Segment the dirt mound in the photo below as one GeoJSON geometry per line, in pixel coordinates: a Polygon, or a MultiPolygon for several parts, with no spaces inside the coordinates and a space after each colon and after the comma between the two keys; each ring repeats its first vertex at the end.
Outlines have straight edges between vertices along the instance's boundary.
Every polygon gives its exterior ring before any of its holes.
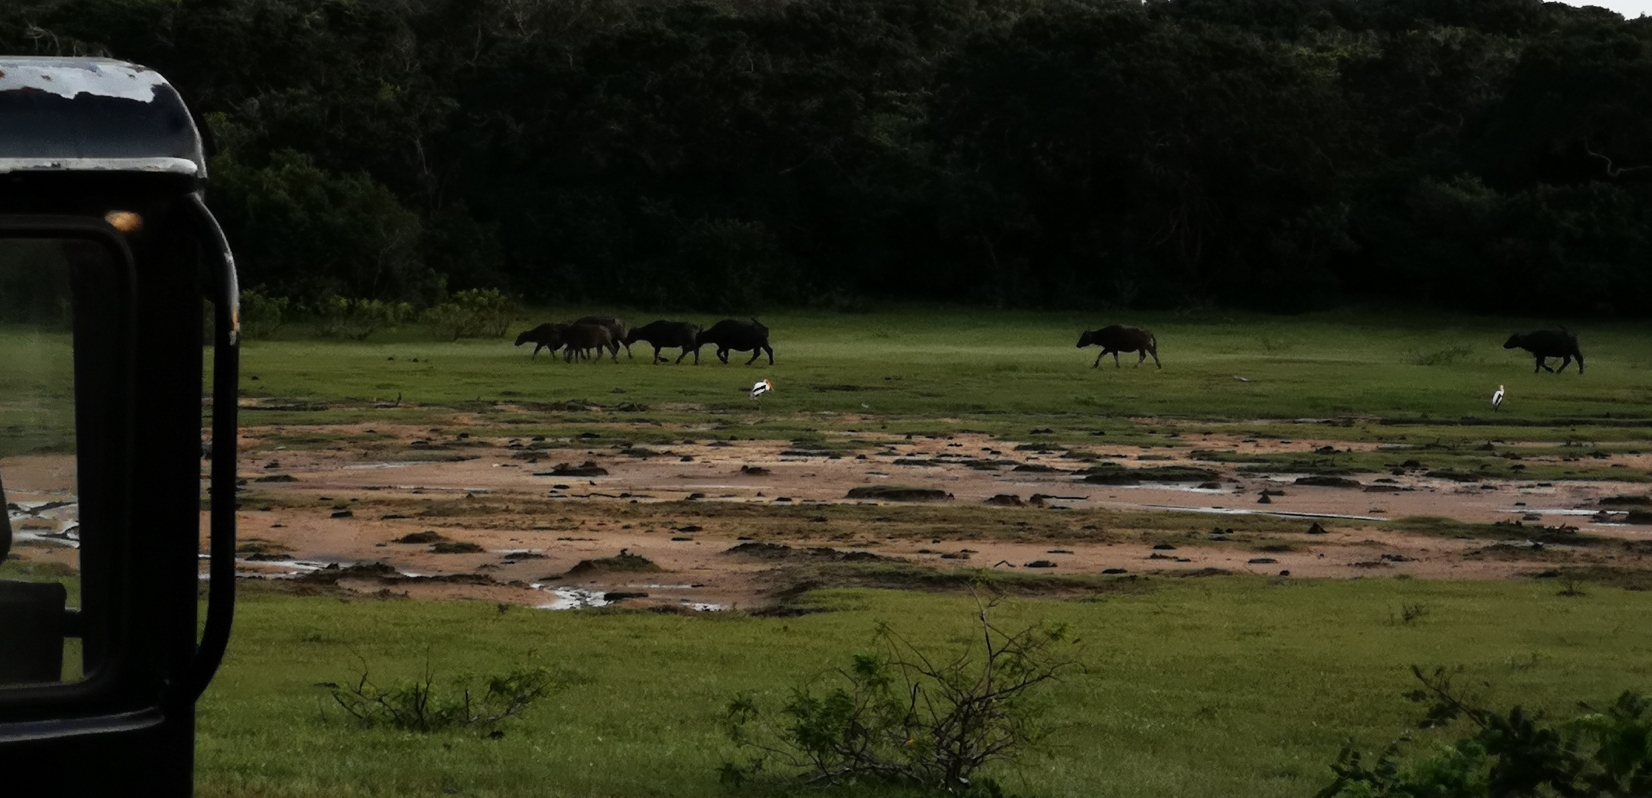
{"type": "Polygon", "coordinates": [[[788,545],[762,542],[747,542],[739,544],[723,552],[729,555],[744,556],[767,560],[781,560],[797,558],[804,558],[842,562],[865,562],[898,561],[897,558],[892,558],[865,551],[842,551],[826,547],[795,548],[788,545]]]}
{"type": "Polygon", "coordinates": [[[533,476],[543,476],[562,477],[573,476],[578,477],[601,476],[607,476],[609,472],[605,469],[597,465],[596,461],[586,461],[579,465],[573,465],[566,463],[559,463],[547,472],[535,472],[533,476]]]}
{"type": "Polygon", "coordinates": [[[478,553],[485,551],[483,547],[475,543],[467,541],[442,541],[434,544],[431,549],[432,553],[443,554],[478,553]]]}
{"type": "Polygon", "coordinates": [[[665,570],[652,561],[639,555],[632,554],[622,548],[620,553],[613,557],[588,560],[581,560],[564,575],[568,577],[600,572],[659,572],[665,570]]]}
{"type": "Polygon", "coordinates": [[[847,498],[854,499],[892,501],[942,501],[951,499],[952,495],[938,489],[900,486],[875,485],[855,487],[848,491],[847,498]]]}
{"type": "Polygon", "coordinates": [[[1325,475],[1311,475],[1297,478],[1293,484],[1307,486],[1345,488],[1358,489],[1362,487],[1361,483],[1357,480],[1345,477],[1325,475]]]}
{"type": "Polygon", "coordinates": [[[1598,503],[1603,506],[1611,505],[1628,506],[1652,506],[1652,497],[1636,495],[1619,495],[1601,498],[1598,503]]]}
{"type": "Polygon", "coordinates": [[[430,544],[446,542],[448,538],[434,531],[423,531],[421,532],[411,533],[395,539],[390,542],[402,544],[430,544]]]}
{"type": "Polygon", "coordinates": [[[1018,495],[1014,494],[997,494],[983,501],[985,504],[997,506],[1010,506],[1017,507],[1024,506],[1024,503],[1018,495]]]}
{"type": "Polygon", "coordinates": [[[1207,482],[1219,479],[1217,471],[1191,466],[1170,466],[1134,468],[1109,463],[1091,467],[1083,472],[1085,482],[1093,484],[1114,485],[1135,485],[1144,482],[1207,482]]]}

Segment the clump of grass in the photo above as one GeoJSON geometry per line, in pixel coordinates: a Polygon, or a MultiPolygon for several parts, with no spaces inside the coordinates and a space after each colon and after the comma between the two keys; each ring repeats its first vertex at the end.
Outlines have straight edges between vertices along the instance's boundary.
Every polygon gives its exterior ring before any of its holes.
{"type": "Polygon", "coordinates": [[[1473,349],[1466,345],[1459,345],[1441,349],[1427,350],[1420,348],[1412,351],[1410,355],[1410,361],[1413,365],[1429,367],[1434,366],[1449,366],[1464,361],[1473,353],[1473,349]]]}
{"type": "Polygon", "coordinates": [[[432,553],[445,554],[472,553],[479,553],[485,551],[484,547],[473,542],[465,541],[442,541],[434,544],[431,549],[432,553]]]}

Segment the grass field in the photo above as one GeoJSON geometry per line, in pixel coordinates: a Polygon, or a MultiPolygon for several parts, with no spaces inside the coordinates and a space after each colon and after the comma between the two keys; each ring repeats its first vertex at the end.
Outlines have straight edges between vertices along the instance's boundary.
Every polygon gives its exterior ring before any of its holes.
{"type": "MultiPolygon", "coordinates": [[[[718,714],[736,691],[751,690],[776,703],[794,683],[821,676],[868,643],[875,620],[887,620],[926,646],[951,649],[968,634],[970,599],[903,592],[830,590],[811,599],[834,611],[788,619],[593,611],[558,613],[499,609],[481,602],[342,601],[255,593],[243,600],[227,664],[200,706],[199,793],[206,796],[507,795],[562,796],[707,796],[728,794],[716,781],[716,765],[734,754],[717,729],[718,714]],[[427,658],[438,673],[487,672],[529,660],[571,672],[574,684],[507,726],[500,741],[465,732],[418,735],[355,728],[330,704],[318,682],[344,682],[355,676],[359,655],[377,676],[413,676],[427,658]]],[[[1420,714],[1399,695],[1413,686],[1408,666],[1463,665],[1468,679],[1489,683],[1490,700],[1569,712],[1577,699],[1608,700],[1627,687],[1645,687],[1651,667],[1646,619],[1652,595],[1592,586],[1580,597],[1560,597],[1553,582],[1458,583],[1387,579],[1291,583],[1223,576],[1204,579],[1155,579],[1083,601],[1016,600],[1003,617],[1011,624],[1049,618],[1073,623],[1089,669],[1052,689],[1053,721],[1062,727],[1049,750],[995,776],[1016,794],[1052,796],[1305,796],[1329,783],[1328,765],[1345,739],[1378,749],[1420,714]],[[1400,619],[1407,604],[1427,611],[1412,623],[1400,619]]]]}
{"type": "MultiPolygon", "coordinates": [[[[1151,448],[1210,434],[1431,446],[1430,466],[1500,477],[1647,480],[1644,469],[1594,467],[1581,453],[1637,454],[1652,430],[1652,336],[1643,324],[1597,324],[1580,331],[1588,374],[1533,374],[1529,356],[1500,348],[1510,332],[1543,326],[1530,320],[1329,314],[1296,317],[1132,316],[1157,334],[1164,368],[1090,368],[1096,350],[1074,349],[1080,331],[1112,320],[1101,316],[923,309],[862,315],[768,314],[777,364],[719,365],[708,349],[700,366],[648,365],[648,347],[617,363],[566,364],[501,340],[438,342],[418,327],[382,333],[364,344],[320,340],[300,326],[243,348],[243,422],[261,450],[351,450],[386,459],[422,457],[373,425],[440,425],[449,440],[460,431],[550,438],[545,446],[609,447],[729,438],[780,439],[846,453],[878,446],[860,434],[982,432],[1010,441],[1036,440],[1072,450],[1099,441],[1151,448]],[[1514,443],[1548,459],[1524,472],[1503,456],[1514,443]],[[760,377],[776,387],[758,406],[745,392],[760,377]],[[1501,383],[1509,399],[1494,417],[1487,397],[1501,383]]],[[[968,631],[970,600],[955,593],[821,588],[801,599],[831,611],[784,619],[723,612],[688,616],[632,611],[545,612],[478,601],[385,600],[339,594],[299,597],[249,583],[226,666],[200,706],[199,793],[210,796],[389,796],[393,795],[726,796],[715,769],[733,754],[717,722],[732,695],[751,689],[774,705],[800,680],[819,679],[866,644],[882,619],[928,647],[956,646],[968,631]],[[424,736],[354,727],[316,685],[355,677],[359,658],[382,678],[411,677],[428,661],[438,674],[497,672],[530,661],[567,672],[572,683],[490,740],[468,731],[424,736]]],[[[1060,599],[1017,598],[1008,611],[1011,622],[1069,621],[1080,634],[1088,670],[1052,688],[1052,720],[1062,728],[1047,751],[992,774],[1013,794],[1031,796],[1309,796],[1330,781],[1329,765],[1346,739],[1377,750],[1419,716],[1400,696],[1413,686],[1409,666],[1462,666],[1498,706],[1518,702],[1568,714],[1576,703],[1649,687],[1652,595],[1590,581],[1581,596],[1561,596],[1556,581],[1278,580],[1238,576],[1187,578],[1155,576],[1136,581],[1076,580],[1060,599]]],[[[919,536],[941,521],[963,528],[980,510],[706,506],[702,513],[770,513],[778,530],[799,513],[828,515],[845,530],[870,513],[893,535],[909,515],[919,536]]],[[[1388,455],[1367,449],[1293,463],[1294,455],[1210,454],[1210,461],[1302,470],[1381,470],[1388,455]]],[[[1180,530],[1190,519],[1166,512],[1159,519],[1104,518],[1134,528],[1180,530]]],[[[1440,536],[1481,535],[1480,528],[1441,520],[1440,536]]],[[[773,783],[736,794],[792,794],[773,783]]],[[[545,311],[523,325],[588,311],[545,311]]]]}
{"type": "MultiPolygon", "coordinates": [[[[466,410],[478,423],[503,422],[524,426],[600,420],[589,413],[569,418],[548,405],[572,400],[607,409],[620,419],[736,423],[753,436],[782,437],[840,425],[840,415],[902,431],[972,428],[996,434],[1024,435],[1031,426],[1051,428],[1057,437],[1080,437],[1097,430],[1129,434],[1129,418],[1149,416],[1198,430],[1235,424],[1266,431],[1270,420],[1348,418],[1356,425],[1332,436],[1384,440],[1425,435],[1447,439],[1640,440],[1652,422],[1652,338],[1643,324],[1602,325],[1580,332],[1588,374],[1534,374],[1526,353],[1500,348],[1510,331],[1535,326],[1522,320],[1328,315],[1293,317],[1132,318],[1155,331],[1164,368],[1089,368],[1097,350],[1075,350],[1079,331],[1106,321],[1084,316],[1017,312],[919,310],[865,315],[790,314],[766,315],[777,364],[747,366],[737,352],[726,367],[704,351],[701,366],[648,366],[649,348],[638,345],[638,361],[568,365],[497,340],[439,343],[417,328],[381,334],[363,345],[318,341],[292,330],[292,340],[248,341],[244,353],[244,392],[282,410],[248,414],[249,424],[384,419],[374,405],[401,402],[395,415],[412,419],[433,408],[466,410]],[[776,387],[758,410],[744,393],[757,378],[770,378],[776,387]],[[1499,384],[1507,385],[1508,398],[1494,425],[1488,397],[1499,384]],[[505,406],[529,407],[535,414],[506,413],[505,406]]],[[[576,311],[545,311],[544,318],[566,317],[576,311]]]]}

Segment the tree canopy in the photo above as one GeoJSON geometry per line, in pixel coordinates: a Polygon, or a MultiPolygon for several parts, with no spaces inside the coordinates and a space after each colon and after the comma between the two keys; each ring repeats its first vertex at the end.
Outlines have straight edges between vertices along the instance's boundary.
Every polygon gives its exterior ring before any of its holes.
{"type": "Polygon", "coordinates": [[[464,288],[499,288],[530,301],[585,301],[735,311],[767,304],[849,305],[867,299],[935,300],[1037,307],[1233,305],[1289,312],[1354,300],[1557,314],[1642,314],[1652,307],[1652,21],[1535,0],[403,0],[18,0],[0,11],[0,49],[13,54],[106,55],[148,64],[166,74],[210,124],[216,143],[209,200],[230,233],[246,285],[302,300],[324,294],[423,303],[464,288]]]}

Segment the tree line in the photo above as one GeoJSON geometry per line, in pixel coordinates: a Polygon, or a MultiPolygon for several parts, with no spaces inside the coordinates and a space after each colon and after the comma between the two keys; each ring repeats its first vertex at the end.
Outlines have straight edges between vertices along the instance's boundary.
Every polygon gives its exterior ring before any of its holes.
{"type": "Polygon", "coordinates": [[[245,285],[304,304],[325,296],[431,304],[458,290],[496,288],[530,302],[594,302],[731,312],[772,305],[854,308],[875,300],[922,300],[1049,308],[1238,306],[1288,312],[1354,301],[1560,315],[1644,314],[1652,305],[1652,21],[1535,0],[424,0],[17,0],[0,11],[0,49],[13,54],[110,55],[163,71],[208,122],[214,139],[209,200],[236,245],[245,285]]]}

